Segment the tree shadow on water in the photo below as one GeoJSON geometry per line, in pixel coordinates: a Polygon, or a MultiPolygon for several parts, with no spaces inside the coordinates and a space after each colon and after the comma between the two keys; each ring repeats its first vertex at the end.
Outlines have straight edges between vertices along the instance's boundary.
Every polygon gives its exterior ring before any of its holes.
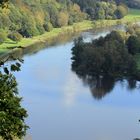
{"type": "Polygon", "coordinates": [[[81,74],[75,72],[79,78],[83,81],[84,85],[88,86],[91,92],[94,99],[98,100],[102,100],[105,96],[109,95],[114,88],[116,84],[116,83],[120,81],[121,86],[122,85],[124,84],[124,80],[128,83],[124,85],[126,86],[126,88],[131,91],[137,89],[135,88],[140,88],[140,84],[137,84],[137,80],[136,80],[132,78],[128,78],[126,80],[126,78],[124,79],[120,77],[118,78],[111,77],[106,75],[107,76],[87,76],[83,75],[80,73],[81,74]]]}
{"type": "Polygon", "coordinates": [[[81,77],[81,76],[79,77],[83,80],[84,84],[89,86],[91,92],[93,97],[95,98],[93,99],[99,100],[103,99],[106,95],[110,93],[114,87],[115,83],[115,80],[113,78],[109,77],[105,76],[107,77],[81,77]]]}

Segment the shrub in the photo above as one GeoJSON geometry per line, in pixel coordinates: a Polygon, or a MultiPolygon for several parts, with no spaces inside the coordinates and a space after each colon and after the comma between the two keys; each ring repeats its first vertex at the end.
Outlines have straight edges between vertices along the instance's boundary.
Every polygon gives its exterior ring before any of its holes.
{"type": "Polygon", "coordinates": [[[0,44],[4,43],[4,42],[6,39],[6,33],[4,32],[0,32],[0,44]]]}
{"type": "Polygon", "coordinates": [[[37,24],[36,27],[37,25],[37,29],[39,32],[39,34],[43,34],[45,31],[45,30],[41,24],[37,24]]]}
{"type": "Polygon", "coordinates": [[[73,25],[73,21],[72,17],[69,17],[68,25],[73,25]]]}
{"type": "Polygon", "coordinates": [[[10,33],[8,36],[8,38],[9,38],[14,41],[18,42],[22,39],[22,35],[17,32],[12,32],[14,33],[10,33]]]}
{"type": "Polygon", "coordinates": [[[49,22],[43,25],[43,26],[45,30],[46,31],[50,32],[53,28],[52,24],[49,22]]]}
{"type": "Polygon", "coordinates": [[[68,13],[64,12],[60,12],[58,15],[57,23],[59,27],[65,26],[68,25],[69,16],[68,13]]]}
{"type": "Polygon", "coordinates": [[[128,14],[128,10],[127,7],[123,6],[124,5],[119,5],[117,8],[117,10],[115,12],[116,17],[119,19],[120,19],[127,15],[128,14]]]}

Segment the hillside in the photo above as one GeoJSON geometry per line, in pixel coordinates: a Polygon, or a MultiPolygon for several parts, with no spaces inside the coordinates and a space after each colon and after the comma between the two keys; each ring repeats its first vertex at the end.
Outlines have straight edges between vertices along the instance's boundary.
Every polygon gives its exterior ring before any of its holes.
{"type": "Polygon", "coordinates": [[[45,0],[40,2],[40,0],[30,0],[32,1],[26,0],[11,0],[7,9],[0,9],[0,18],[2,19],[0,22],[0,28],[12,31],[16,31],[20,33],[23,37],[24,36],[28,37],[41,34],[45,32],[46,31],[44,30],[49,31],[54,27],[59,27],[64,26],[68,24],[72,24],[74,22],[78,22],[84,19],[85,18],[85,14],[82,12],[77,4],[74,4],[70,2],[65,3],[61,2],[57,2],[56,0],[45,0]]]}
{"type": "MultiPolygon", "coordinates": [[[[89,8],[88,6],[85,10],[84,10],[81,3],[80,3],[76,0],[10,0],[8,6],[8,8],[1,8],[0,11],[0,25],[1,33],[0,35],[2,39],[3,35],[2,32],[7,35],[12,39],[24,37],[30,37],[42,34],[47,31],[48,32],[52,30],[54,28],[63,27],[61,26],[71,25],[74,23],[82,21],[86,19],[96,20],[99,19],[116,19],[124,17],[127,13],[127,7],[126,7],[122,5],[116,5],[116,3],[112,2],[101,2],[91,3],[89,8]],[[11,35],[13,32],[17,32],[15,36],[11,35]]],[[[90,0],[85,1],[88,2],[90,2],[90,0]]],[[[80,2],[84,2],[84,1],[81,0],[80,2]]],[[[84,3],[83,4],[86,6],[86,4],[84,3]]]]}

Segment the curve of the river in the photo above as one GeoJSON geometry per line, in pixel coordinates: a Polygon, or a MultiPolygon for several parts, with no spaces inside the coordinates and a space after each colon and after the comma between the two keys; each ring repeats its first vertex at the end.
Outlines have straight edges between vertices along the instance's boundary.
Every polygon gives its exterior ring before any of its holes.
{"type": "MultiPolygon", "coordinates": [[[[21,71],[15,74],[19,85],[18,86],[20,94],[23,98],[23,105],[28,111],[29,116],[27,120],[27,123],[30,127],[27,138],[34,140],[132,140],[136,138],[140,137],[140,125],[138,121],[140,118],[140,90],[138,84],[136,84],[135,88],[130,88],[126,80],[116,82],[110,91],[103,97],[99,99],[95,98],[94,94],[94,90],[87,84],[77,77],[75,73],[71,71],[71,48],[73,47],[73,43],[72,39],[65,42],[61,42],[60,39],[55,43],[51,46],[39,51],[34,51],[36,52],[29,55],[24,55],[24,63],[22,66],[21,71]]],[[[95,32],[94,31],[81,33],[86,42],[91,40],[99,37],[104,36],[110,32],[109,28],[108,30],[102,30],[95,32]]]]}

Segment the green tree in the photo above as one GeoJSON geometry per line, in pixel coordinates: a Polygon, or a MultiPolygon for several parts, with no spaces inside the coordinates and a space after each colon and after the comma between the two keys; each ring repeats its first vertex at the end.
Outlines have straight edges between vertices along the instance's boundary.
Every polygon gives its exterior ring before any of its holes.
{"type": "Polygon", "coordinates": [[[115,12],[116,17],[119,19],[120,19],[127,15],[128,14],[128,10],[125,6],[121,5],[120,4],[117,8],[117,10],[115,12]]]}
{"type": "Polygon", "coordinates": [[[125,45],[124,41],[121,35],[117,31],[113,31],[105,37],[104,38],[102,37],[96,40],[95,40],[91,43],[84,43],[81,39],[75,42],[75,45],[73,49],[72,50],[73,58],[72,56],[73,61],[72,66],[73,70],[77,73],[81,75],[88,76],[94,76],[96,77],[105,76],[107,75],[116,78],[116,77],[131,76],[133,77],[137,75],[137,66],[135,61],[133,57],[128,51],[128,50],[125,45]]]}
{"type": "Polygon", "coordinates": [[[49,22],[43,25],[43,26],[45,30],[45,31],[50,32],[53,28],[52,24],[49,22]]]}
{"type": "Polygon", "coordinates": [[[79,5],[75,4],[71,5],[69,8],[69,12],[68,10],[69,14],[69,25],[70,23],[79,22],[86,18],[86,17],[85,13],[81,12],[79,5]]]}
{"type": "Polygon", "coordinates": [[[105,19],[105,12],[103,8],[101,6],[98,10],[97,15],[97,19],[105,19]]]}
{"type": "Polygon", "coordinates": [[[64,12],[60,12],[58,15],[58,17],[57,22],[59,27],[65,26],[68,25],[69,16],[68,13],[64,12]]]}
{"type": "Polygon", "coordinates": [[[73,55],[71,59],[73,60],[73,66],[77,66],[81,61],[81,57],[80,54],[82,53],[84,44],[83,39],[84,38],[80,37],[79,38],[74,40],[74,47],[72,49],[72,55],[73,55]]]}
{"type": "Polygon", "coordinates": [[[54,5],[50,3],[51,4],[47,4],[49,5],[47,6],[50,17],[50,21],[53,26],[54,27],[58,27],[57,21],[58,17],[58,10],[54,5]]]}
{"type": "Polygon", "coordinates": [[[129,37],[126,43],[126,44],[128,48],[129,53],[133,54],[131,55],[135,55],[135,54],[140,52],[140,37],[134,36],[133,35],[129,37]]]}
{"type": "Polygon", "coordinates": [[[21,27],[18,31],[21,35],[27,37],[31,37],[37,35],[39,35],[40,34],[36,27],[36,24],[33,18],[31,16],[30,18],[26,15],[24,13],[24,16],[22,16],[21,27]]]}
{"type": "Polygon", "coordinates": [[[14,140],[15,137],[21,139],[26,133],[26,131],[28,127],[25,123],[24,121],[27,116],[27,113],[25,109],[21,107],[21,104],[22,98],[19,97],[18,92],[16,79],[12,73],[12,71],[19,71],[21,65],[19,61],[17,60],[15,63],[10,66],[10,68],[9,70],[8,68],[9,66],[5,66],[4,62],[1,62],[0,64],[2,68],[3,66],[3,70],[0,71],[0,135],[3,139],[4,140],[14,140]]]}

